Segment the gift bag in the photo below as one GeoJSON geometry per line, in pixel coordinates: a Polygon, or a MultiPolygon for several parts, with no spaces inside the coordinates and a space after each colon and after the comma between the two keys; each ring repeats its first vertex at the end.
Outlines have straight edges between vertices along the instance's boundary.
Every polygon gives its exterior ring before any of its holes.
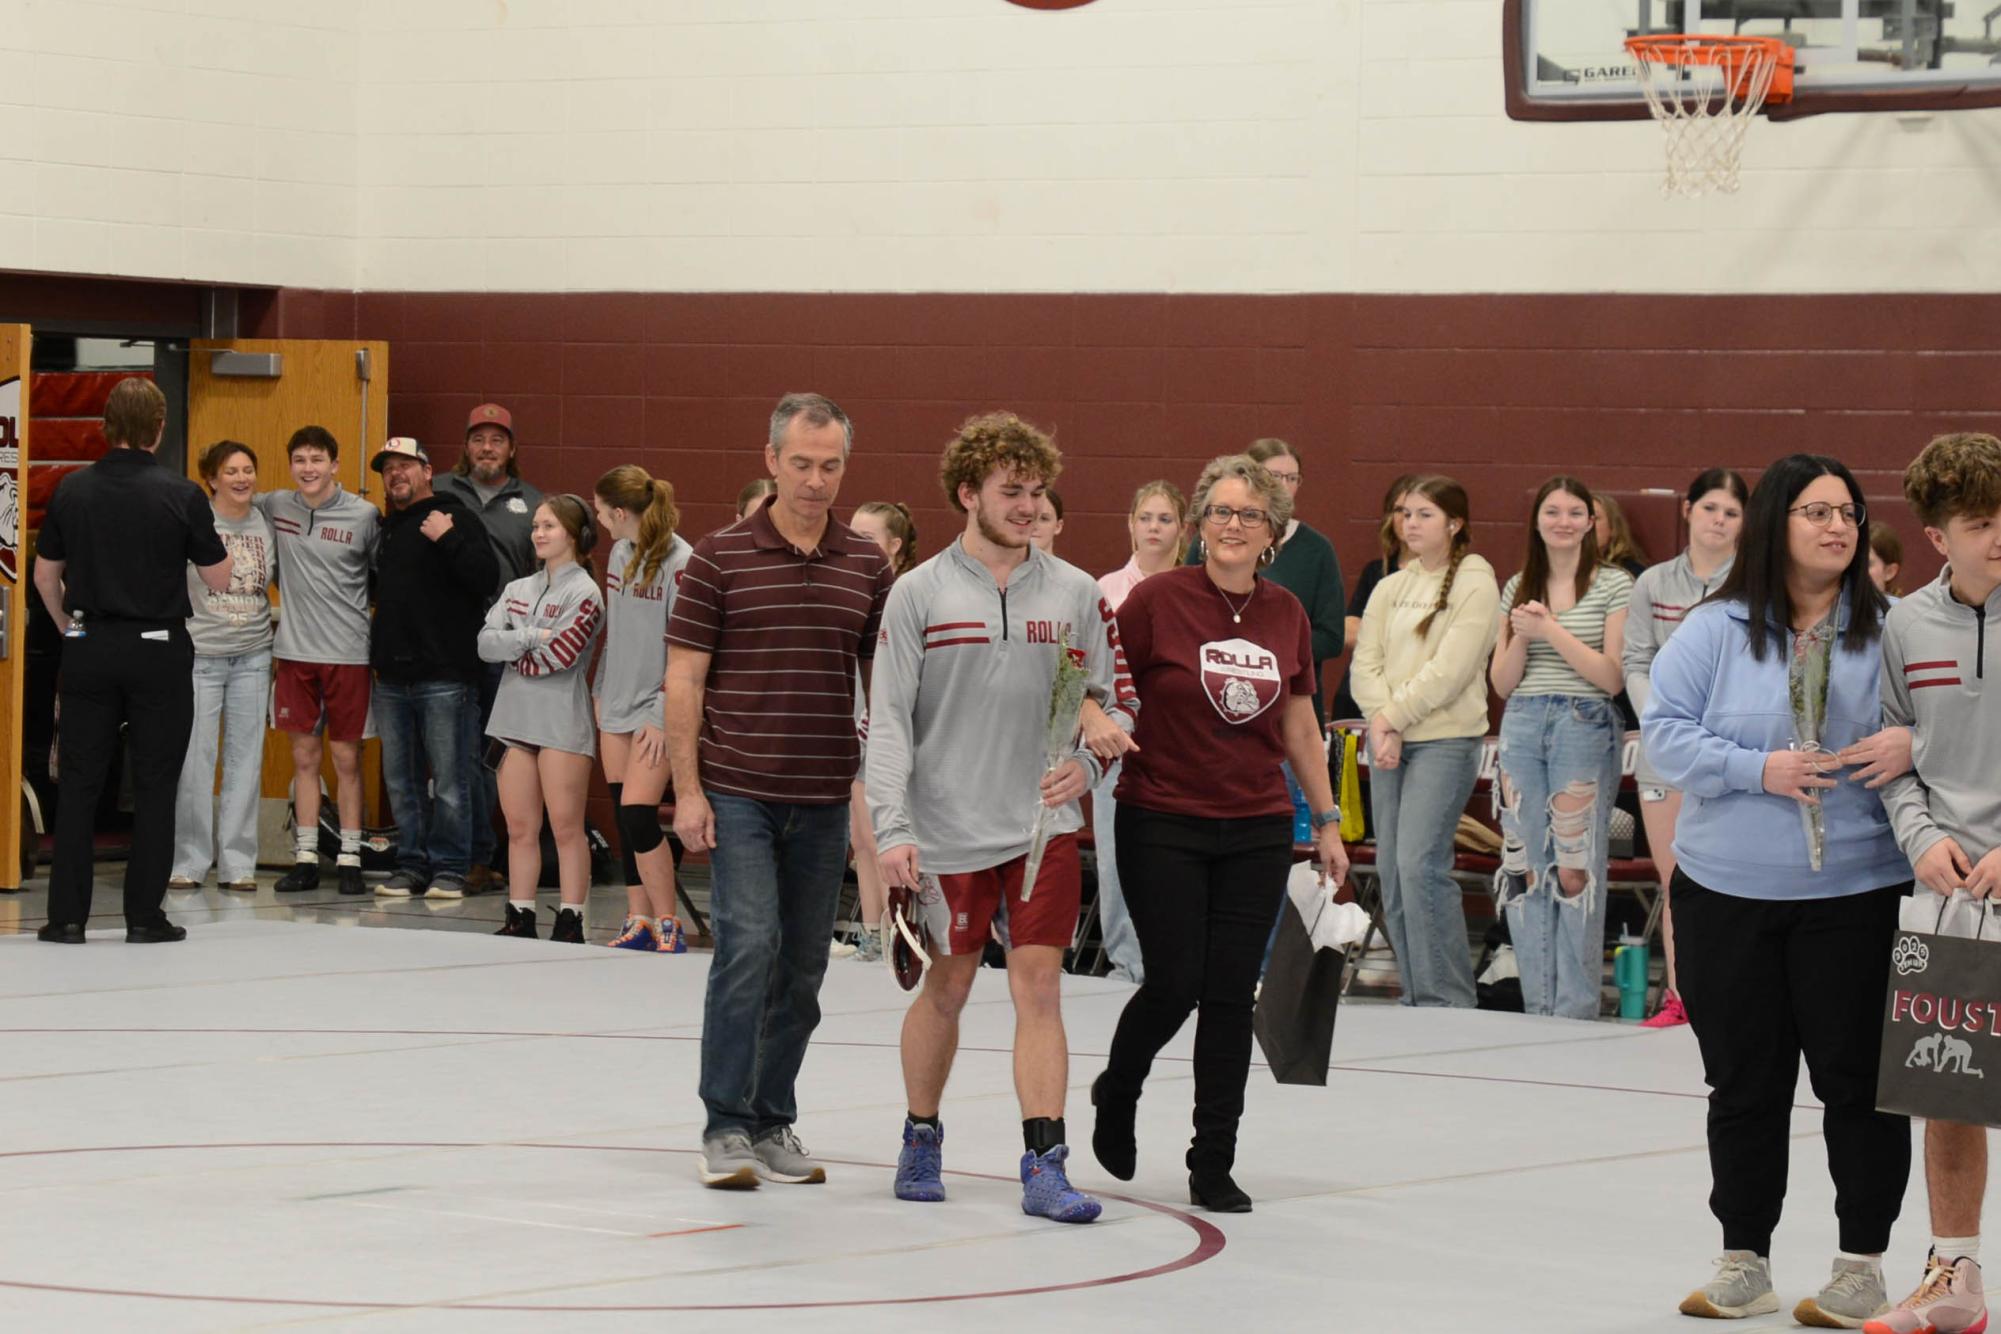
{"type": "Polygon", "coordinates": [[[1879,1068],[1878,1109],[1928,1119],[1994,1126],[2001,1125],[2001,919],[1995,907],[1958,891],[1948,899],[1920,890],[1904,902],[1892,949],[1879,1068]]]}
{"type": "MultiPolygon", "coordinates": [[[[1326,1086],[1331,1044],[1345,961],[1343,950],[1314,947],[1311,924],[1304,920],[1297,902],[1289,895],[1282,908],[1278,931],[1254,1012],[1254,1029],[1261,1051],[1278,1083],[1326,1086]]],[[[1352,905],[1333,905],[1322,891],[1318,912],[1333,912],[1352,905]]]]}

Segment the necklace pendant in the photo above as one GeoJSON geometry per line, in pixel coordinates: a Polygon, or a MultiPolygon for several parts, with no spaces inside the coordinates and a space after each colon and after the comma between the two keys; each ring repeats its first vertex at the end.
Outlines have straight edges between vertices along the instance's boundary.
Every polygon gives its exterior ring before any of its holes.
{"type": "Polygon", "coordinates": [[[1241,614],[1233,614],[1233,623],[1241,624],[1241,614]]]}

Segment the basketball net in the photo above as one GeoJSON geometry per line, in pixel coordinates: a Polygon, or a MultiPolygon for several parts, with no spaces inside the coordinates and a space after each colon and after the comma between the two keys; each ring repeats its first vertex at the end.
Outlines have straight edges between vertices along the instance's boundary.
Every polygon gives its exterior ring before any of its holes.
{"type": "Polygon", "coordinates": [[[1750,125],[1766,104],[1778,105],[1791,100],[1795,51],[1776,38],[1671,34],[1628,38],[1625,44],[1636,63],[1638,81],[1652,116],[1664,129],[1667,167],[1661,188],[1665,196],[1698,197],[1711,192],[1733,193],[1738,189],[1741,152],[1750,125]]]}

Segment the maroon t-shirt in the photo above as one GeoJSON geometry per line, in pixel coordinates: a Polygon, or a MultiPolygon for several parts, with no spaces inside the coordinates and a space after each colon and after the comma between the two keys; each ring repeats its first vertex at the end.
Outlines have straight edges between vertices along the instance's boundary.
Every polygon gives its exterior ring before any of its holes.
{"type": "Polygon", "coordinates": [[[1286,759],[1281,725],[1288,697],[1312,697],[1315,681],[1310,622],[1299,600],[1286,589],[1260,576],[1247,605],[1242,594],[1224,594],[1201,566],[1181,566],[1141,581],[1120,607],[1116,620],[1140,706],[1135,739],[1140,749],[1125,756],[1116,800],[1153,811],[1209,818],[1290,815],[1293,807],[1280,765],[1286,759]],[[1231,617],[1241,608],[1241,624],[1231,617]]]}

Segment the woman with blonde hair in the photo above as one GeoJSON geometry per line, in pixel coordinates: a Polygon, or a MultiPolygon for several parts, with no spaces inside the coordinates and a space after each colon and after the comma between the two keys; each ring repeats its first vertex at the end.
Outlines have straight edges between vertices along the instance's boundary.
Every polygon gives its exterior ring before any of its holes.
{"type": "Polygon", "coordinates": [[[1488,718],[1484,665],[1498,630],[1499,593],[1492,565],[1471,551],[1470,514],[1466,490],[1450,477],[1428,476],[1409,481],[1400,505],[1401,542],[1410,555],[1407,565],[1378,584],[1365,612],[1350,675],[1355,697],[1369,721],[1371,792],[1386,931],[1401,976],[1403,1005],[1473,1008],[1476,994],[1460,890],[1450,874],[1456,826],[1475,785],[1488,718]]]}
{"type": "MultiPolygon", "coordinates": [[[[1156,479],[1138,487],[1129,511],[1128,526],[1132,554],[1125,565],[1097,580],[1106,607],[1115,615],[1142,580],[1174,567],[1188,519],[1188,503],[1182,492],[1168,480],[1156,479]]],[[[1093,819],[1097,876],[1097,908],[1102,946],[1113,976],[1136,984],[1144,980],[1143,959],[1119,878],[1116,851],[1116,787],[1120,774],[1115,743],[1099,756],[1108,762],[1104,776],[1093,792],[1093,819]]],[[[1090,731],[1106,739],[1119,729],[1092,704],[1090,731]]]]}
{"type": "Polygon", "coordinates": [[[1136,1106],[1157,1054],[1196,1012],[1193,1077],[1195,1135],[1187,1156],[1191,1200],[1215,1212],[1249,1212],[1253,1201],[1232,1178],[1251,1053],[1254,1000],[1265,947],[1292,867],[1292,803],[1281,765],[1289,758],[1311,805],[1315,845],[1326,878],[1338,887],[1348,866],[1312,696],[1315,679],[1312,627],[1297,597],[1266,575],[1293,514],[1290,490],[1256,459],[1236,454],[1215,459],[1202,473],[1194,498],[1202,562],[1147,578],[1125,599],[1119,619],[1120,638],[1142,707],[1117,793],[1120,878],[1136,888],[1130,902],[1145,961],[1145,978],[1120,1015],[1105,1071],[1094,1082],[1094,1153],[1109,1173],[1125,1181],[1136,1174],[1136,1106]]]}
{"type": "Polygon", "coordinates": [[[675,532],[680,520],[672,485],[634,465],[623,465],[606,472],[594,485],[598,527],[614,539],[605,574],[605,645],[599,656],[593,690],[602,762],[619,829],[628,895],[628,915],[612,947],[647,952],[682,953],[687,947],[676,912],[675,874],[670,847],[665,847],[658,813],[670,775],[664,731],[665,630],[681,575],[693,548],[675,532]]]}
{"type": "MultiPolygon", "coordinates": [[[[836,940],[831,952],[837,957],[853,957],[863,962],[878,962],[882,959],[881,919],[886,906],[887,888],[882,878],[872,824],[868,813],[863,781],[859,772],[852,786],[850,836],[858,890],[860,929],[852,946],[836,940]]],[[[856,533],[878,544],[889,561],[893,572],[898,578],[918,564],[917,529],[909,508],[901,502],[870,501],[856,507],[849,525],[856,533]]],[[[866,757],[867,694],[858,681],[856,693],[856,723],[866,757]]]]}
{"type": "Polygon", "coordinates": [[[1606,492],[1594,492],[1592,504],[1595,535],[1603,561],[1618,566],[1636,578],[1647,568],[1647,559],[1620,504],[1606,492]]]}
{"type": "Polygon", "coordinates": [[[545,809],[558,852],[561,903],[549,939],[584,944],[584,913],[590,881],[590,856],[583,815],[595,749],[595,729],[586,668],[602,628],[603,600],[586,560],[598,537],[589,508],[580,496],[564,494],[546,497],[531,515],[531,543],[541,569],[505,585],[477,638],[481,659],[506,665],[485,733],[501,747],[497,784],[509,838],[509,901],[500,935],[534,938],[542,857],[540,839],[545,809]]]}

